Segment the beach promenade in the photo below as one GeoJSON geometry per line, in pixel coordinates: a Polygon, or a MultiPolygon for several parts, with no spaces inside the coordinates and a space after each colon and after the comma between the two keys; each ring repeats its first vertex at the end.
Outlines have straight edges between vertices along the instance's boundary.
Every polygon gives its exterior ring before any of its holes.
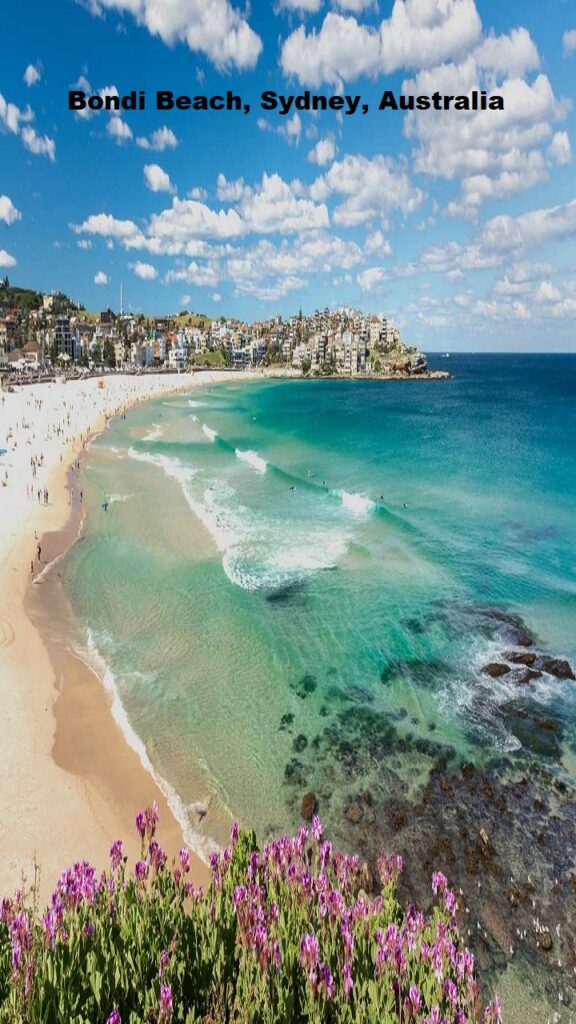
{"type": "MultiPolygon", "coordinates": [[[[126,851],[132,858],[140,852],[133,819],[137,809],[157,799],[166,849],[173,855],[182,844],[182,833],[152,775],[146,771],[113,719],[107,694],[88,668],[63,653],[56,666],[26,610],[32,587],[41,587],[49,567],[73,541],[82,523],[81,478],[69,470],[84,454],[90,438],[105,428],[107,420],[137,402],[188,390],[215,380],[209,370],[194,375],[107,376],[101,386],[97,379],[35,385],[0,395],[0,450],[7,449],[0,459],[0,716],[2,733],[0,745],[0,896],[14,892],[25,876],[28,883],[34,879],[34,861],[41,866],[41,896],[47,898],[62,869],[74,860],[89,859],[100,869],[107,863],[110,844],[117,836],[127,840],[126,851]]],[[[204,864],[196,858],[191,866],[195,882],[204,882],[208,874],[204,864]]]]}

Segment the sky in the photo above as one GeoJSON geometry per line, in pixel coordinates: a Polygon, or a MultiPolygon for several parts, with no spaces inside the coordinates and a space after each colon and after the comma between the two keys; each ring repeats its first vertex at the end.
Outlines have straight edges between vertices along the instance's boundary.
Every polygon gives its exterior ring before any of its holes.
{"type": "Polygon", "coordinates": [[[7,5],[3,15],[4,52],[0,72],[0,272],[16,284],[44,291],[61,290],[91,309],[119,308],[122,284],[125,310],[160,315],[184,309],[251,320],[346,305],[388,316],[399,326],[405,340],[425,350],[576,351],[576,188],[572,147],[576,124],[576,0],[282,0],[239,6],[232,0],[25,0],[7,5]],[[382,95],[470,95],[474,89],[504,96],[504,111],[378,110],[382,95]],[[267,90],[282,96],[360,96],[357,113],[263,110],[260,99],[267,90]],[[156,110],[157,89],[188,96],[238,95],[250,111],[156,110]],[[145,90],[146,109],[105,112],[68,110],[69,89],[102,96],[145,90]]]}

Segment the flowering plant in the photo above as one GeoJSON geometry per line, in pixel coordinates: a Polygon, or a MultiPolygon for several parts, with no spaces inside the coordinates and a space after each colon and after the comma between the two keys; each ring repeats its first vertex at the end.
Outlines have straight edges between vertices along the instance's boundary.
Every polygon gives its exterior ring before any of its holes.
{"type": "Polygon", "coordinates": [[[382,890],[375,898],[362,891],[360,859],[333,850],[317,818],[293,838],[284,836],[257,849],[254,834],[233,827],[230,845],[211,859],[212,880],[206,893],[191,882],[188,850],[183,849],[171,865],[155,838],[158,816],[156,806],[139,813],[135,822],[142,841],[141,858],[130,872],[119,839],[110,848],[110,869],[99,875],[89,863],[78,863],[62,874],[44,916],[34,915],[21,891],[0,905],[0,1021],[12,1024],[124,1024],[239,1021],[254,1022],[380,1022],[384,1024],[501,1024],[499,1000],[482,1010],[472,954],[463,946],[456,924],[457,902],[443,874],[435,873],[432,886],[439,901],[426,917],[411,904],[403,910],[395,891],[402,858],[383,855],[378,862],[382,890]]]}

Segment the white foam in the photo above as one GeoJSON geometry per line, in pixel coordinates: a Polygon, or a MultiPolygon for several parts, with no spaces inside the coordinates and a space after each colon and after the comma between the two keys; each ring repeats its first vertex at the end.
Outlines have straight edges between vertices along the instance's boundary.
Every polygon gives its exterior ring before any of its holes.
{"type": "Polygon", "coordinates": [[[262,474],[266,472],[267,464],[266,460],[252,450],[242,450],[236,447],[235,454],[237,458],[251,466],[253,469],[262,474]]]}
{"type": "Polygon", "coordinates": [[[192,421],[197,423],[198,422],[199,422],[198,416],[194,415],[192,415],[192,421]]]}
{"type": "Polygon", "coordinates": [[[242,589],[250,591],[274,589],[295,581],[303,579],[317,571],[334,567],[345,551],[350,538],[347,532],[328,532],[323,528],[297,527],[295,531],[287,531],[285,522],[279,523],[252,512],[246,506],[234,504],[235,493],[225,481],[215,481],[212,487],[205,487],[201,496],[194,494],[191,484],[196,472],[175,458],[135,450],[130,448],[129,457],[155,465],[180,484],[185,498],[194,514],[206,527],[222,556],[222,564],[224,571],[231,582],[242,589]]]}
{"type": "Polygon", "coordinates": [[[153,441],[157,439],[162,435],[163,431],[163,427],[158,424],[153,424],[149,432],[143,437],[143,441],[153,441]]]}
{"type": "Polygon", "coordinates": [[[367,516],[374,510],[376,506],[374,502],[364,495],[344,490],[335,492],[340,496],[343,507],[356,516],[367,516]]]}
{"type": "Polygon", "coordinates": [[[130,494],[110,494],[107,499],[109,504],[120,503],[124,503],[131,499],[134,496],[130,494]]]}
{"type": "Polygon", "coordinates": [[[206,406],[206,403],[198,400],[191,400],[191,398],[188,402],[189,407],[197,408],[206,406]]]}
{"type": "Polygon", "coordinates": [[[185,804],[175,789],[155,768],[148,754],[145,744],[135,731],[131,724],[120,695],[115,677],[111,669],[102,656],[95,642],[93,632],[88,627],[86,649],[75,652],[99,677],[112,698],[111,711],[128,744],[138,756],[143,767],[153,778],[166,799],[172,813],[181,826],[186,844],[203,860],[208,863],[211,852],[219,848],[208,838],[198,833],[192,828],[185,804]]]}
{"type": "Polygon", "coordinates": [[[214,442],[218,436],[217,431],[214,430],[207,425],[202,423],[202,430],[207,437],[208,437],[210,441],[214,442]]]}

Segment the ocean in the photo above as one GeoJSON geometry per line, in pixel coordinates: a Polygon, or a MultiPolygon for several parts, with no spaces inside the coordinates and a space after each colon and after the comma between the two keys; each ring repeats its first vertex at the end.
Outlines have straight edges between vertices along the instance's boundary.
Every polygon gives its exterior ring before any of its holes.
{"type": "MultiPolygon", "coordinates": [[[[405,854],[407,891],[423,896],[431,868],[442,867],[469,893],[475,931],[490,932],[482,952],[488,976],[502,978],[512,959],[477,890],[490,875],[490,907],[505,899],[511,877],[538,879],[542,921],[553,917],[554,881],[569,878],[576,767],[576,683],[545,671],[526,680],[518,667],[495,679],[482,669],[521,645],[526,630],[537,654],[576,661],[576,356],[455,355],[448,360],[431,356],[429,364],[452,372],[450,381],[259,380],[212,386],[135,408],[91,444],[83,484],[87,515],[83,536],[67,556],[63,583],[76,617],[75,643],[115,691],[118,716],[167,786],[191,844],[204,854],[225,836],[232,818],[255,828],[260,838],[299,826],[303,794],[311,790],[331,838],[371,859],[381,844],[405,854]],[[481,826],[490,844],[477,840],[481,826]]],[[[561,978],[544,971],[537,985],[546,1006],[556,1005],[561,978]]],[[[515,961],[537,978],[540,953],[529,940],[515,961]]],[[[558,913],[574,925],[574,893],[558,913]]]]}

